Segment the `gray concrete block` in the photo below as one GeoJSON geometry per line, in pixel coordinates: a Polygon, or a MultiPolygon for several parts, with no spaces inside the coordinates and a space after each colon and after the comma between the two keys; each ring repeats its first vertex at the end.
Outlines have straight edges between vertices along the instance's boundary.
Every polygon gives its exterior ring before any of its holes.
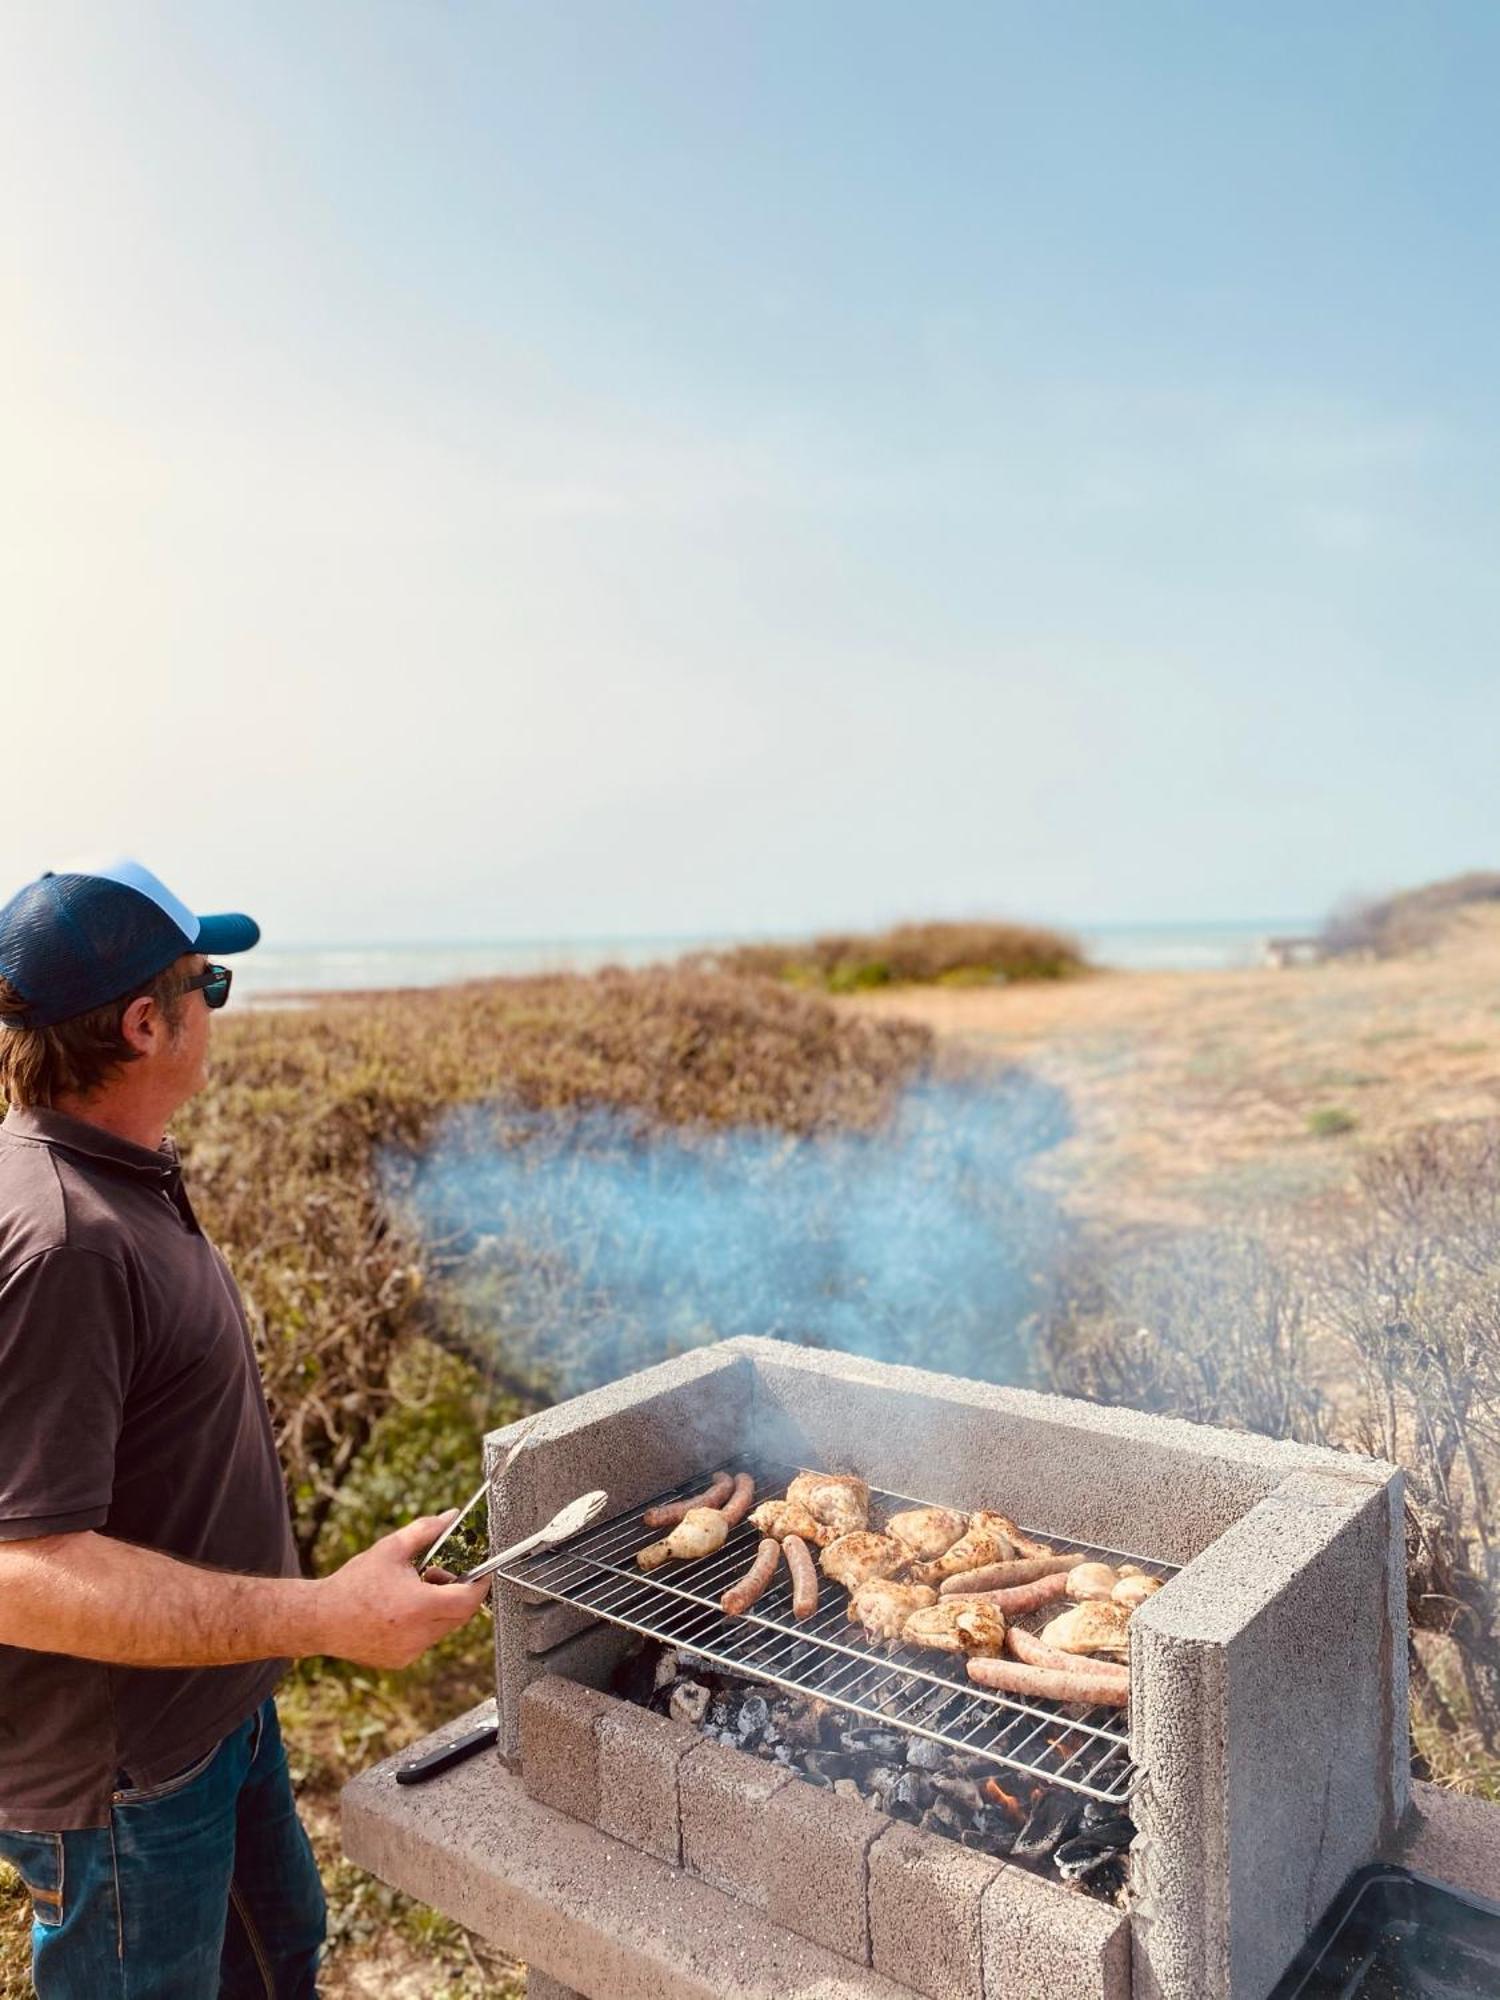
{"type": "Polygon", "coordinates": [[[719,1889],[762,1910],[767,1907],[765,1806],[786,1785],[799,1782],[789,1771],[731,1747],[701,1740],[678,1767],[683,1865],[719,1889]]]}
{"type": "MultiPolygon", "coordinates": [[[[489,1520],[491,1549],[506,1547],[543,1525],[566,1502],[595,1487],[608,1491],[610,1512],[622,1512],[743,1451],[748,1433],[752,1369],[747,1359],[713,1346],[693,1352],[552,1407],[485,1438],[485,1461],[490,1480],[489,1520]]],[[[538,1670],[529,1653],[525,1610],[546,1600],[496,1580],[496,1666],[502,1753],[512,1759],[519,1751],[519,1705],[523,1690],[538,1670]]],[[[565,1635],[590,1624],[590,1615],[564,1608],[551,1613],[547,1633],[565,1635]]]]}
{"type": "Polygon", "coordinates": [[[1391,1470],[1348,1455],[1077,1400],[985,1384],[766,1339],[743,1337],[724,1343],[724,1351],[745,1357],[755,1369],[753,1416],[756,1450],[769,1458],[863,1472],[881,1486],[938,1504],[996,1507],[1035,1529],[1174,1562],[1188,1562],[1296,1470],[1332,1470],[1378,1484],[1391,1470]]]}
{"type": "Polygon", "coordinates": [[[703,1744],[698,1731],[630,1703],[615,1700],[599,1720],[596,1735],[599,1764],[599,1829],[675,1866],[682,1860],[678,1768],[688,1754],[703,1744]]]}
{"type": "Polygon", "coordinates": [[[1321,1471],[1295,1473],[1137,1613],[1132,1623],[1132,1750],[1145,1775],[1133,1808],[1140,1836],[1133,1854],[1137,2000],[1263,2000],[1349,1872],[1376,1856],[1406,1804],[1406,1601],[1392,1574],[1393,1535],[1402,1509],[1399,1473],[1383,1487],[1321,1471]]]}
{"type": "Polygon", "coordinates": [[[1123,1913],[1085,1894],[1008,1866],[984,1894],[981,1907],[985,2000],[1103,2000],[1132,2000],[1130,1927],[1123,1913]]]}
{"type": "Polygon", "coordinates": [[[577,1989],[563,1985],[535,1967],[528,1967],[525,1988],[526,2000],[588,2000],[577,1989]]]}
{"type": "Polygon", "coordinates": [[[573,1818],[596,1824],[599,1808],[599,1758],[597,1736],[599,1722],[612,1706],[610,1697],[560,1676],[544,1676],[529,1687],[522,1700],[520,1720],[523,1779],[529,1796],[573,1818]]]}
{"type": "Polygon", "coordinates": [[[1500,1805],[1447,1791],[1429,1783],[1415,1784],[1412,1810],[1398,1834],[1387,1844],[1382,1857],[1467,1893],[1500,1902],[1500,1805]]]}
{"type": "Polygon", "coordinates": [[[868,1857],[868,1896],[872,1962],[876,1971],[935,2000],[985,2000],[981,1911],[983,1896],[998,1876],[1015,1872],[994,1858],[973,1852],[946,1838],[903,1825],[891,1825],[871,1846],[868,1857]]]}
{"type": "Polygon", "coordinates": [[[764,1806],[763,1852],[768,1916],[806,1939],[862,1965],[870,1962],[867,1852],[890,1823],[886,1817],[861,1803],[798,1780],[776,1792],[764,1806]]]}

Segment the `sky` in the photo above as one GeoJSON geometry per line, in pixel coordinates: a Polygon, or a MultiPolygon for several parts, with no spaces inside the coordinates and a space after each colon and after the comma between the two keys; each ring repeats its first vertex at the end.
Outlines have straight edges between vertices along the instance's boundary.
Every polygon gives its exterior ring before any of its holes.
{"type": "Polygon", "coordinates": [[[273,943],[789,932],[915,916],[1014,915],[1085,924],[1314,915],[1341,898],[1500,862],[1500,515],[1498,10],[1489,1],[1281,0],[887,4],[887,0],[548,0],[255,0],[8,0],[0,12],[0,706],[6,725],[0,893],[89,852],[136,852],[198,908],[250,908],[273,943]]]}

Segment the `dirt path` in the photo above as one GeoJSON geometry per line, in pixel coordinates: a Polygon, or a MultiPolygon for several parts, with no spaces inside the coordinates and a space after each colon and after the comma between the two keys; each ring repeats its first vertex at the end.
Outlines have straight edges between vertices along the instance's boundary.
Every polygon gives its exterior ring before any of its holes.
{"type": "Polygon", "coordinates": [[[1077,1132],[1037,1169],[1075,1212],[1121,1220],[1178,1224],[1255,1216],[1338,1196],[1361,1152],[1421,1123],[1496,1115],[1500,1110],[1500,913],[1488,908],[1461,914],[1438,951],[1408,960],[1230,972],[1106,973],[1063,985],[908,989],[847,1002],[873,1014],[902,1014],[922,1020],[948,1040],[1028,1065],[1069,1093],[1077,1132]]]}

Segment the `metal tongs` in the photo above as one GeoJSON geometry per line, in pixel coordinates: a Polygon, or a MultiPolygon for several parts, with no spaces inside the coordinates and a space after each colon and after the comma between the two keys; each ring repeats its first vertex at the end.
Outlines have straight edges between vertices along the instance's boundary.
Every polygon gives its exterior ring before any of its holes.
{"type": "MultiPolygon", "coordinates": [[[[543,1528],[463,1573],[459,1581],[470,1582],[480,1580],[538,1548],[554,1546],[574,1536],[597,1520],[607,1504],[608,1494],[603,1490],[596,1490],[580,1496],[562,1507],[543,1528]]],[[[419,1573],[428,1567],[457,1523],[455,1520],[418,1566],[419,1573]]],[[[471,1506],[488,1491],[486,1486],[481,1488],[471,1506]]]]}

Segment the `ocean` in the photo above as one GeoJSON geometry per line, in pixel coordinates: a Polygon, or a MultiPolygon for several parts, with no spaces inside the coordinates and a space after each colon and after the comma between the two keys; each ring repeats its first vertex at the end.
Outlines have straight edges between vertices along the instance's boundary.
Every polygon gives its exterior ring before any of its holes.
{"type": "MultiPolygon", "coordinates": [[[[606,965],[636,966],[673,961],[693,951],[711,949],[736,941],[728,938],[638,937],[465,942],[377,943],[290,947],[266,945],[235,961],[236,995],[261,998],[274,994],[383,989],[447,984],[470,979],[561,971],[588,972],[606,965]]],[[[1163,924],[1117,924],[1070,927],[1096,964],[1130,970],[1208,970],[1247,967],[1260,963],[1267,937],[1315,932],[1319,919],[1290,918],[1163,924]]]]}

